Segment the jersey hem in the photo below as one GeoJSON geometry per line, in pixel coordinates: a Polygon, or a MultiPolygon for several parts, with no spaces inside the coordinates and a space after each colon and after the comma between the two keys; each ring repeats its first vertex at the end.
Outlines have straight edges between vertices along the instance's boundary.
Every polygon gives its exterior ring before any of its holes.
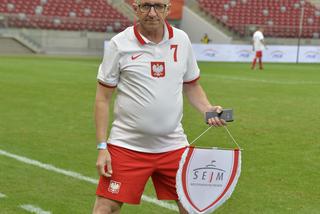
{"type": "Polygon", "coordinates": [[[98,84],[102,85],[103,87],[110,88],[115,88],[118,86],[116,85],[110,85],[103,82],[99,80],[98,79],[98,84]]]}
{"type": "Polygon", "coordinates": [[[199,80],[200,78],[200,76],[199,76],[193,80],[187,81],[182,82],[185,84],[190,84],[195,82],[199,80]]]}
{"type": "Polygon", "coordinates": [[[177,150],[188,147],[189,145],[189,143],[187,142],[182,142],[181,145],[177,145],[173,147],[166,148],[154,150],[150,149],[149,150],[147,149],[140,148],[131,146],[127,144],[122,144],[120,145],[116,143],[111,142],[113,141],[108,140],[108,144],[111,144],[113,146],[119,147],[130,150],[138,152],[149,153],[160,153],[169,152],[177,150]]]}

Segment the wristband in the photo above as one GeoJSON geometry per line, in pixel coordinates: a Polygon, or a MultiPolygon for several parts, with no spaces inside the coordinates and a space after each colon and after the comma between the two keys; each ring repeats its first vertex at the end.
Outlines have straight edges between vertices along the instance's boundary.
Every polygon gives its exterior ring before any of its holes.
{"type": "Polygon", "coordinates": [[[99,150],[103,150],[107,149],[107,143],[106,142],[102,142],[98,144],[97,145],[97,149],[99,150]]]}

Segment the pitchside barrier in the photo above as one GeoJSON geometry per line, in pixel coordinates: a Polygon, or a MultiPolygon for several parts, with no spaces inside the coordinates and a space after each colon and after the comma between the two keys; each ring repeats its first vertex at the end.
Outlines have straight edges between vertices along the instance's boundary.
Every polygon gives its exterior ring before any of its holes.
{"type": "MultiPolygon", "coordinates": [[[[251,62],[253,59],[255,54],[253,50],[251,45],[222,44],[192,44],[195,55],[198,61],[206,61],[229,62],[251,62]]],[[[305,63],[320,63],[320,46],[288,46],[272,45],[268,45],[266,49],[263,52],[263,62],[283,62],[294,63],[298,62],[305,63]]],[[[109,41],[105,41],[105,48],[106,50],[109,41]]]]}
{"type": "MultiPolygon", "coordinates": [[[[244,62],[251,62],[255,54],[253,50],[251,45],[222,44],[193,44],[193,48],[198,61],[211,61],[244,62]]],[[[271,45],[267,45],[267,49],[263,51],[263,61],[268,62],[283,62],[294,63],[298,62],[307,63],[320,63],[320,46],[291,46],[271,45]]]]}

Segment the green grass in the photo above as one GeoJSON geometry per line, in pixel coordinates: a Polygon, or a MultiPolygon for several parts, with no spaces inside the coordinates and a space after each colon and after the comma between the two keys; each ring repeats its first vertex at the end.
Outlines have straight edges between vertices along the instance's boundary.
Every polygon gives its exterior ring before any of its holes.
{"type": "MultiPolygon", "coordinates": [[[[225,107],[233,107],[235,115],[235,122],[229,124],[230,131],[244,150],[242,154],[242,172],[237,186],[232,196],[216,213],[266,214],[279,213],[296,213],[315,214],[320,212],[320,186],[319,182],[320,140],[318,129],[320,125],[319,95],[320,87],[319,64],[266,64],[264,71],[252,71],[249,64],[241,63],[199,63],[202,72],[201,83],[211,101],[225,107]]],[[[74,171],[93,178],[98,178],[95,168],[96,155],[93,110],[97,70],[101,59],[91,58],[18,57],[10,57],[0,56],[0,149],[12,153],[68,170],[74,171]]],[[[92,184],[19,162],[5,156],[0,156],[0,193],[6,194],[7,198],[0,198],[0,213],[13,214],[27,213],[18,207],[21,204],[34,204],[45,210],[50,210],[54,213],[90,213],[94,202],[96,185],[92,184]]],[[[193,140],[206,128],[202,116],[186,103],[183,122],[189,140],[193,140]]],[[[215,146],[233,148],[234,146],[223,129],[212,129],[195,143],[199,146],[215,146]]],[[[124,205],[121,213],[154,213],[169,214],[174,212],[150,203],[144,202],[139,206],[124,205]]],[[[154,196],[154,190],[149,183],[144,194],[148,196],[154,196]]]]}

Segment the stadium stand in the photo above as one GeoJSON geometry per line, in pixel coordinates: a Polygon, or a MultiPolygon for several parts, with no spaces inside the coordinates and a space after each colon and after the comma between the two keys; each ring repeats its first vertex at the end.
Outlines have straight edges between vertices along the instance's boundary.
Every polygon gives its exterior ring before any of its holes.
{"type": "Polygon", "coordinates": [[[314,5],[307,1],[301,0],[288,0],[284,1],[274,0],[263,1],[259,0],[198,0],[200,9],[204,11],[213,18],[231,30],[237,33],[241,36],[245,36],[248,32],[253,31],[255,26],[264,26],[265,30],[264,34],[269,37],[283,37],[290,38],[299,37],[300,33],[300,28],[301,14],[303,14],[301,33],[301,37],[308,38],[319,38],[320,30],[320,9],[317,9],[314,5]]]}
{"type": "Polygon", "coordinates": [[[0,13],[6,17],[6,23],[7,27],[23,28],[55,29],[53,30],[85,30],[99,32],[117,32],[121,31],[131,24],[130,20],[110,5],[107,1],[103,0],[55,0],[0,0],[0,13]]]}
{"type": "MultiPolygon", "coordinates": [[[[19,47],[28,47],[32,53],[60,55],[60,54],[91,55],[99,55],[103,54],[104,41],[108,40],[134,22],[135,14],[132,10],[132,0],[0,0],[0,38],[6,38],[1,41],[0,47],[10,39],[17,44],[12,52],[16,53],[19,47]]],[[[171,24],[185,31],[193,43],[198,43],[204,33],[208,34],[213,44],[246,44],[251,41],[252,33],[257,25],[265,26],[265,35],[268,39],[268,44],[291,45],[296,45],[297,41],[302,45],[319,45],[320,31],[320,0],[213,0],[172,0],[172,12],[168,18],[171,24]],[[301,9],[304,8],[302,39],[298,39],[301,9]]],[[[9,47],[0,49],[0,53],[9,53],[9,47]]]]}

